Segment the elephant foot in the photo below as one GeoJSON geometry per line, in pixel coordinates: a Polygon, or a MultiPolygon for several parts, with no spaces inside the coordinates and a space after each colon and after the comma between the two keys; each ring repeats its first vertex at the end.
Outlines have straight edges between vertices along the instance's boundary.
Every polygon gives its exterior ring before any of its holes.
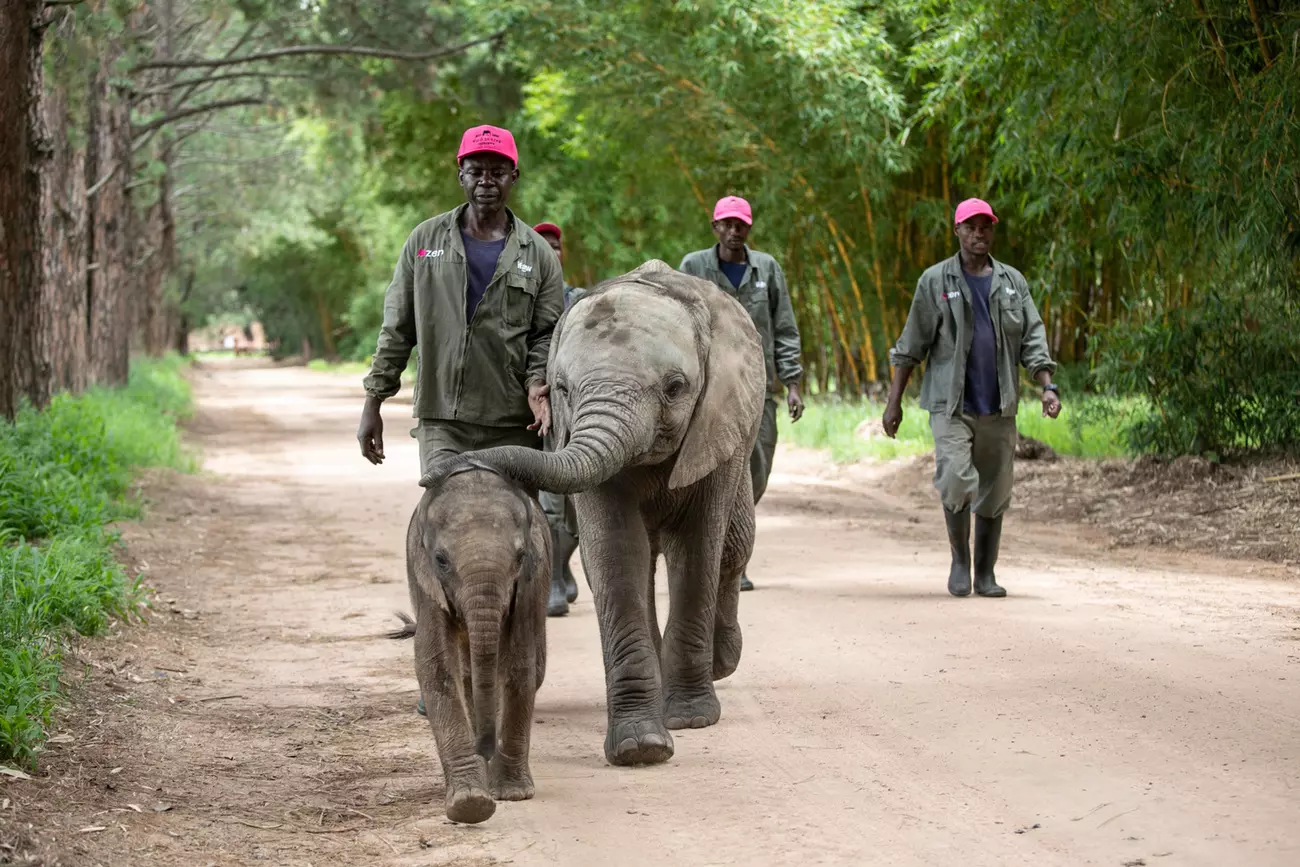
{"type": "Polygon", "coordinates": [[[459,823],[474,824],[485,821],[492,816],[496,808],[496,803],[491,794],[484,789],[472,786],[450,788],[446,798],[446,815],[449,820],[459,823]]]}
{"type": "Polygon", "coordinates": [[[608,731],[605,743],[605,755],[610,764],[626,766],[663,763],[672,757],[674,750],[673,739],[661,719],[655,719],[612,723],[608,731]]]}
{"type": "Polygon", "coordinates": [[[677,730],[689,728],[703,728],[717,723],[721,715],[720,703],[711,685],[705,690],[667,690],[664,705],[664,725],[671,730],[677,730]]]}
{"type": "Polygon", "coordinates": [[[527,766],[519,767],[507,767],[499,763],[493,763],[492,770],[492,795],[499,801],[518,801],[532,799],[535,794],[535,785],[527,766]]]}
{"type": "Polygon", "coordinates": [[[729,676],[734,673],[737,668],[741,656],[742,644],[741,630],[736,626],[727,627],[721,626],[715,626],[712,671],[712,677],[715,681],[729,676]]]}

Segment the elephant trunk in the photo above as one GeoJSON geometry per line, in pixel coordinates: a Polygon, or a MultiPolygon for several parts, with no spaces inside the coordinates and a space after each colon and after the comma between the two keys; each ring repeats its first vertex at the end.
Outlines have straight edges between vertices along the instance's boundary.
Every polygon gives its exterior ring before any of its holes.
{"type": "Polygon", "coordinates": [[[497,592],[489,592],[470,602],[466,618],[469,643],[473,725],[477,753],[488,760],[494,755],[496,744],[496,723],[498,700],[497,674],[504,605],[497,592]]]}
{"type": "Polygon", "coordinates": [[[477,452],[475,456],[523,484],[558,494],[571,494],[591,489],[611,478],[649,448],[653,428],[647,424],[645,432],[628,421],[637,417],[626,404],[607,399],[598,399],[582,403],[574,417],[568,442],[557,452],[544,452],[520,446],[501,446],[477,452]]]}

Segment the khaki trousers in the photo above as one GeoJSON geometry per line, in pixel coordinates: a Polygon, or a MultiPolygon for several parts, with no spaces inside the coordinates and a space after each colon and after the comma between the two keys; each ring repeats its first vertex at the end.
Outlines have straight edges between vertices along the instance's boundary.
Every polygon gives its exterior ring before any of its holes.
{"type": "Polygon", "coordinates": [[[935,444],[935,463],[934,486],[939,493],[944,507],[953,513],[971,506],[977,515],[988,518],[998,518],[1009,506],[1012,492],[1014,453],[1018,437],[1015,419],[999,415],[977,416],[963,413],[949,417],[942,413],[931,413],[930,422],[935,444]]]}
{"type": "Polygon", "coordinates": [[[777,401],[769,396],[764,403],[758,438],[751,454],[750,467],[754,496],[754,504],[758,503],[765,491],[773,467],[774,455],[778,437],[778,431],[776,418],[777,401]]]}
{"type": "Polygon", "coordinates": [[[422,474],[427,474],[435,463],[448,456],[461,454],[465,452],[505,445],[516,445],[540,449],[542,441],[536,433],[523,427],[496,427],[451,420],[429,419],[419,419],[416,427],[410,433],[417,440],[422,474]]]}

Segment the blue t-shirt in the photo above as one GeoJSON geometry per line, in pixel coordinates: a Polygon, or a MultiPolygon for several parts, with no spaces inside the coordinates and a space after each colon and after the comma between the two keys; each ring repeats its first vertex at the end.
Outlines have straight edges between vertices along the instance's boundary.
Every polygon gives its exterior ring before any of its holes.
{"type": "Polygon", "coordinates": [[[746,262],[738,263],[731,263],[719,259],[720,268],[730,281],[734,288],[739,288],[744,278],[747,266],[746,262]]]}
{"type": "Polygon", "coordinates": [[[989,303],[993,275],[979,277],[962,271],[971,291],[972,305],[974,317],[972,342],[966,365],[964,411],[977,416],[996,414],[1001,411],[996,352],[996,336],[990,314],[989,303]]]}
{"type": "Polygon", "coordinates": [[[499,258],[504,249],[506,242],[504,238],[498,241],[480,241],[462,230],[462,237],[466,253],[467,264],[466,323],[470,322],[490,283],[496,270],[499,258]]]}

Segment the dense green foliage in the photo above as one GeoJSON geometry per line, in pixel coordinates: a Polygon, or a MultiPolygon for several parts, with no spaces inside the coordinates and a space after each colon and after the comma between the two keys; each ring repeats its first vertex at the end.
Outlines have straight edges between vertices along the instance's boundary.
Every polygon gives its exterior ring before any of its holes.
{"type": "Polygon", "coordinates": [[[126,388],[93,389],[79,396],[58,395],[45,411],[23,410],[13,424],[0,425],[0,760],[31,765],[43,741],[57,695],[61,637],[71,631],[91,635],[103,629],[111,617],[128,617],[135,603],[139,588],[113,556],[118,536],[105,525],[138,512],[138,505],[128,490],[133,471],[146,466],[169,466],[187,470],[193,462],[180,445],[176,423],[189,409],[190,395],[177,358],[135,363],[126,388]]]}
{"type": "Polygon", "coordinates": [[[1291,364],[1300,281],[1300,16],[1279,0],[1112,0],[1089,4],[1052,0],[692,0],[603,4],[587,0],[395,2],[380,15],[336,2],[273,8],[206,2],[235,19],[252,18],[306,40],[377,44],[406,50],[433,33],[442,44],[496,32],[502,39],[430,63],[303,61],[290,82],[273,86],[283,108],[241,116],[259,136],[214,138],[222,173],[200,163],[182,172],[204,214],[187,253],[200,280],[190,301],[194,315],[260,315],[285,353],[307,340],[314,354],[363,359],[373,346],[386,284],[402,239],[419,221],[460,202],[452,158],[462,129],[479,122],[503,123],[517,134],[523,175],[512,204],[523,219],[564,225],[569,282],[585,286],[656,256],[676,265],[684,253],[710,244],[709,209],[718,195],[741,193],[755,205],[753,244],[779,257],[790,281],[812,392],[871,393],[888,377],[887,351],[899,332],[920,270],[952,253],[951,207],[972,194],[991,200],[1002,218],[994,253],[1027,273],[1057,357],[1084,371],[1088,387],[1142,396],[1154,415],[1131,428],[1139,448],[1228,452],[1297,445],[1295,364],[1291,364]],[[1248,309],[1259,327],[1242,337],[1233,311],[1248,309]]]}

